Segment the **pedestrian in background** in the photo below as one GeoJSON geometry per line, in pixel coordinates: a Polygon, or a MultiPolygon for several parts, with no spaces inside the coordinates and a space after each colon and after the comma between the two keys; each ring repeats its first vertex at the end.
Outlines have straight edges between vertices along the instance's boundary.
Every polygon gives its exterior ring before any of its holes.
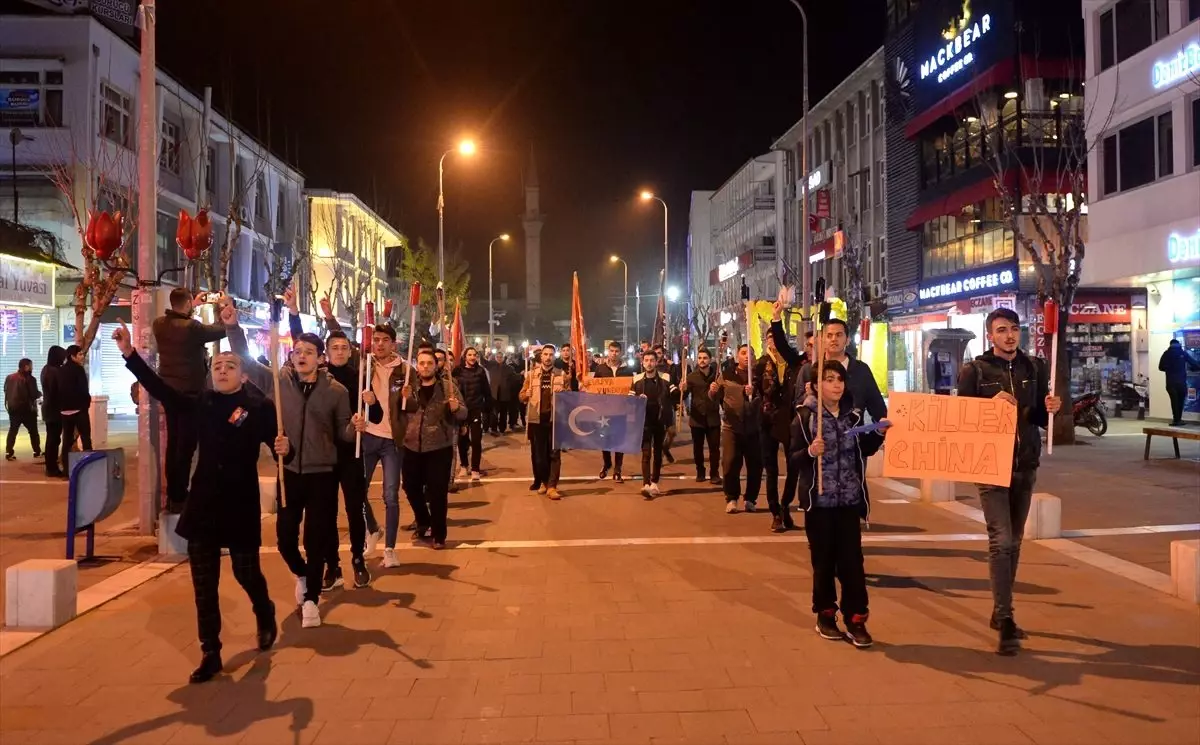
{"type": "Polygon", "coordinates": [[[70,345],[66,351],[67,359],[57,373],[56,391],[62,424],[61,464],[62,474],[69,475],[68,454],[72,451],[77,435],[82,442],[82,450],[89,452],[92,448],[90,410],[91,399],[87,373],[83,367],[84,355],[80,345],[70,345]]]}
{"type": "Polygon", "coordinates": [[[60,370],[66,358],[66,350],[61,346],[53,345],[48,350],[46,363],[40,372],[41,389],[43,394],[42,403],[43,419],[46,423],[45,472],[47,477],[56,478],[61,477],[65,474],[59,465],[59,453],[62,431],[62,419],[59,406],[58,383],[60,370]]]}
{"type": "Polygon", "coordinates": [[[1165,374],[1166,389],[1170,400],[1172,416],[1170,426],[1183,426],[1185,423],[1182,418],[1185,403],[1187,396],[1187,384],[1186,377],[1189,370],[1200,371],[1200,365],[1183,348],[1178,339],[1172,339],[1160,359],[1158,369],[1165,374]]]}
{"type": "Polygon", "coordinates": [[[19,362],[17,371],[6,377],[4,387],[5,405],[10,421],[10,425],[6,442],[6,460],[15,460],[14,448],[17,435],[21,425],[26,428],[32,448],[34,460],[41,456],[41,444],[37,421],[37,402],[42,396],[36,380],[32,374],[32,360],[23,357],[19,362]]]}

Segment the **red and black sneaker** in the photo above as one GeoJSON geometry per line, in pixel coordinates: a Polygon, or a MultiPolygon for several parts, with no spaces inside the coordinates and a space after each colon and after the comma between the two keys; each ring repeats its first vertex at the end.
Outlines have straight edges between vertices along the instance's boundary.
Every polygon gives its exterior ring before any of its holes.
{"type": "Polygon", "coordinates": [[[845,634],[839,626],[837,622],[837,614],[836,610],[827,610],[817,614],[817,620],[815,630],[824,639],[836,641],[844,641],[846,638],[845,634]]]}
{"type": "Polygon", "coordinates": [[[865,623],[867,619],[867,614],[856,614],[846,621],[846,639],[857,648],[864,649],[873,646],[873,640],[866,628],[865,623]]]}

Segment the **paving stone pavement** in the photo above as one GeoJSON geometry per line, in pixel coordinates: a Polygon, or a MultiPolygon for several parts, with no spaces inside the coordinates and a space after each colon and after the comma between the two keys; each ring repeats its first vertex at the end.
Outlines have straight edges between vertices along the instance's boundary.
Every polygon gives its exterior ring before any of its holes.
{"type": "MultiPolygon", "coordinates": [[[[0,743],[95,745],[126,743],[662,743],[1097,744],[1193,745],[1200,741],[1200,611],[1184,603],[1036,544],[1026,544],[1016,591],[1018,619],[1032,635],[1018,658],[995,656],[982,526],[937,508],[902,501],[880,488],[865,549],[876,647],[863,651],[813,634],[807,547],[795,532],[779,538],[765,532],[769,515],[724,515],[720,494],[689,479],[666,479],[671,495],[643,503],[634,483],[566,482],[561,503],[531,494],[522,480],[466,487],[453,501],[450,550],[404,547],[400,569],[379,570],[371,589],[337,589],[322,602],[323,627],[303,630],[292,608],[292,578],[269,544],[263,560],[283,631],[276,649],[262,655],[254,650],[254,624],[248,602],[226,566],[222,588],[226,674],[203,686],[185,684],[200,655],[186,564],[0,659],[0,743]],[[520,547],[474,548],[481,541],[528,541],[520,547]],[[721,538],[735,543],[678,544],[678,538],[721,538]],[[554,544],[596,538],[590,547],[554,544]],[[648,539],[643,545],[618,545],[630,537],[648,539]]],[[[490,440],[484,464],[496,478],[519,478],[528,473],[519,439],[490,440]]],[[[567,453],[563,473],[583,475],[598,469],[596,453],[567,453]]],[[[689,476],[691,465],[679,464],[667,473],[689,476]]]]}

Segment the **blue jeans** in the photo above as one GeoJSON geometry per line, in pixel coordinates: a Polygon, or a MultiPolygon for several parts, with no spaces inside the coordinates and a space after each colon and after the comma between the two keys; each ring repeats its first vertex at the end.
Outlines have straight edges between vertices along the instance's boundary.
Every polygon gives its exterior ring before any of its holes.
{"type": "Polygon", "coordinates": [[[979,485],[980,500],[985,519],[989,542],[989,573],[994,606],[994,615],[999,619],[1012,618],[1013,589],[1018,566],[1022,539],[1031,505],[1031,498],[1037,475],[1036,470],[1013,472],[1010,487],[979,485]]]}
{"type": "Polygon", "coordinates": [[[383,473],[383,496],[385,504],[385,548],[395,548],[399,524],[399,495],[402,461],[402,452],[396,448],[392,439],[384,438],[364,432],[362,439],[362,452],[368,491],[377,464],[382,463],[383,473]]]}

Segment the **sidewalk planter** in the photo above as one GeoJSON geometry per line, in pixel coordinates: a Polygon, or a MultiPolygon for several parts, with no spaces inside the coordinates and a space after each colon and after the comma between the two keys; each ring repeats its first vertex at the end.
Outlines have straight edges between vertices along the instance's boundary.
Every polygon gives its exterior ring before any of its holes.
{"type": "Polygon", "coordinates": [[[107,445],[108,429],[108,407],[109,397],[105,394],[92,396],[90,411],[92,446],[94,450],[105,449],[107,445]]]}

